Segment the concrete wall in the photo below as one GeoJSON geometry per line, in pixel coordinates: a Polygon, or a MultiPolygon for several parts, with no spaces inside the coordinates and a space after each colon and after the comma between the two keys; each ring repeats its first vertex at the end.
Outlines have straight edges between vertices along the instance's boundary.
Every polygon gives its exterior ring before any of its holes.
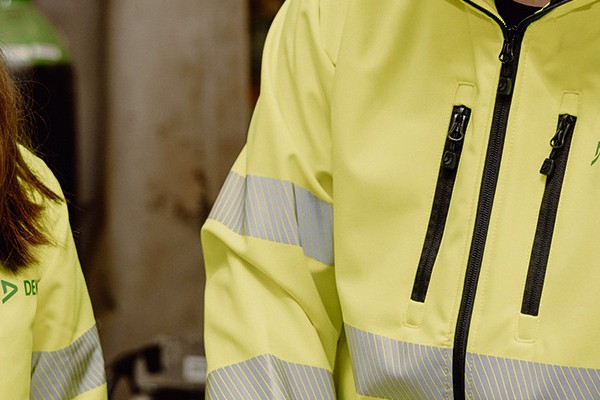
{"type": "Polygon", "coordinates": [[[239,150],[244,139],[247,123],[247,68],[246,12],[244,0],[179,0],[175,2],[160,0],[110,1],[107,13],[107,122],[106,191],[107,219],[102,254],[97,260],[103,267],[103,279],[108,280],[114,308],[103,317],[102,331],[109,358],[117,352],[137,346],[162,333],[178,335],[201,334],[204,285],[199,238],[200,226],[232,160],[232,154],[239,150]]]}
{"type": "Polygon", "coordinates": [[[94,210],[105,210],[100,218],[92,219],[84,228],[93,239],[85,251],[85,266],[107,360],[112,360],[118,353],[146,344],[159,334],[184,335],[202,335],[204,273],[202,269],[199,228],[245,138],[248,118],[248,50],[246,0],[120,0],[38,0],[38,4],[67,34],[71,43],[78,79],[81,134],[80,153],[84,203],[94,210]]]}

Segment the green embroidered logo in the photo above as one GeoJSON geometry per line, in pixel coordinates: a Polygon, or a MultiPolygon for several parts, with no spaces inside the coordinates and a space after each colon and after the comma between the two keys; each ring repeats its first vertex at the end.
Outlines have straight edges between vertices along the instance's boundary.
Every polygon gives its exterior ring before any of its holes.
{"type": "Polygon", "coordinates": [[[17,293],[18,289],[18,287],[12,283],[2,280],[1,281],[1,285],[4,296],[2,299],[2,304],[6,303],[9,300],[17,293]]]}
{"type": "MultiPolygon", "coordinates": [[[[20,291],[17,285],[10,282],[4,280],[0,280],[0,284],[2,289],[3,297],[1,302],[4,304],[10,300],[14,296],[20,291]]],[[[30,297],[38,295],[38,287],[39,279],[28,279],[23,281],[23,292],[25,297],[30,297]]]]}
{"type": "Polygon", "coordinates": [[[600,159],[600,142],[598,142],[598,143],[595,156],[591,163],[591,167],[592,166],[600,159]]]}

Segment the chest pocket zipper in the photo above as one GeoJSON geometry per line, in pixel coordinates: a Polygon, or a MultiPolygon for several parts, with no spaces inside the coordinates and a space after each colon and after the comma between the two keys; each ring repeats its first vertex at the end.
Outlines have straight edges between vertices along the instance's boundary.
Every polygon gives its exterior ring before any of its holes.
{"type": "Polygon", "coordinates": [[[471,114],[471,109],[463,105],[454,106],[443,153],[427,231],[412,291],[411,299],[422,304],[425,300],[429,284],[443,235],[459,164],[466,133],[471,114]]]}
{"type": "Polygon", "coordinates": [[[521,313],[527,315],[534,316],[538,315],[554,230],[560,197],[573,135],[577,118],[568,114],[561,114],[559,118],[557,130],[550,143],[552,149],[550,154],[541,167],[540,173],[546,176],[546,183],[539,214],[530,260],[524,292],[521,313]]]}

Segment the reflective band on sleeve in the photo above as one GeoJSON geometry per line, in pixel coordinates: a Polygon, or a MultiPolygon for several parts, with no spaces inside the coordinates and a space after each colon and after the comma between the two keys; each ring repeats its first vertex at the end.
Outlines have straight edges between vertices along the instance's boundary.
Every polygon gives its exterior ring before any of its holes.
{"type": "Polygon", "coordinates": [[[105,383],[104,363],[96,325],[69,346],[60,350],[49,352],[34,352],[32,356],[32,367],[30,400],[54,400],[59,399],[63,400],[72,399],[81,394],[101,386],[105,383]]]}
{"type": "Polygon", "coordinates": [[[301,246],[305,255],[328,265],[333,265],[333,206],[321,200],[306,190],[289,182],[270,178],[253,176],[244,177],[232,172],[228,176],[211,212],[209,217],[222,223],[238,234],[249,236],[280,243],[301,246]]]}
{"type": "Polygon", "coordinates": [[[250,399],[273,400],[301,399],[314,400],[332,400],[336,398],[332,376],[330,372],[324,369],[298,364],[283,361],[271,355],[262,355],[241,363],[225,367],[211,372],[207,379],[207,400],[231,400],[250,399]]]}
{"type": "Polygon", "coordinates": [[[397,341],[384,337],[362,331],[346,325],[346,330],[355,378],[357,391],[362,395],[396,400],[443,399],[452,398],[452,385],[451,366],[452,350],[448,348],[441,348],[419,345],[397,341]]]}
{"type": "MultiPolygon", "coordinates": [[[[358,394],[367,396],[384,398],[392,400],[424,400],[452,398],[452,349],[407,343],[363,331],[346,325],[346,330],[358,394]]],[[[474,400],[501,399],[526,399],[535,400],[558,399],[600,399],[600,370],[569,367],[467,353],[466,364],[466,398],[474,400]]]]}

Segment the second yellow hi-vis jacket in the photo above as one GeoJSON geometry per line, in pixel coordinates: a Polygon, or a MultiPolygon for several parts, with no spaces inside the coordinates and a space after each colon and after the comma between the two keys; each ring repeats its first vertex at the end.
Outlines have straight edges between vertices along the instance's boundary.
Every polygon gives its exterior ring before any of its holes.
{"type": "Polygon", "coordinates": [[[600,100],[600,0],[555,0],[511,30],[501,21],[492,0],[287,0],[273,25],[264,54],[261,95],[251,123],[247,145],[233,167],[202,233],[206,264],[206,341],[209,399],[600,399],[600,100]]]}
{"type": "MultiPolygon", "coordinates": [[[[72,237],[65,201],[58,203],[45,199],[42,225],[46,228],[51,243],[35,249],[36,262],[17,274],[13,274],[2,267],[0,275],[0,400],[103,400],[107,398],[103,357],[92,308],[72,237]]],[[[46,165],[27,151],[22,151],[31,169],[45,185],[57,194],[61,194],[60,186],[46,165]]]]}

